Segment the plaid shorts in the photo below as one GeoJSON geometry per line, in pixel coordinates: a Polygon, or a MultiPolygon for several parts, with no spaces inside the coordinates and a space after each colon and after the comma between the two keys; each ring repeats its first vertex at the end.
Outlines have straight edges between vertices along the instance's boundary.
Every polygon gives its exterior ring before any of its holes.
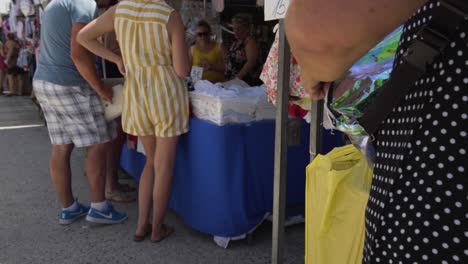
{"type": "Polygon", "coordinates": [[[36,80],[33,83],[34,91],[43,111],[47,124],[50,138],[53,145],[68,144],[73,144],[78,147],[85,147],[107,142],[116,137],[116,131],[115,122],[106,122],[104,115],[104,109],[98,95],[88,85],[80,86],[64,86],[58,85],[44,81],[36,80]]]}

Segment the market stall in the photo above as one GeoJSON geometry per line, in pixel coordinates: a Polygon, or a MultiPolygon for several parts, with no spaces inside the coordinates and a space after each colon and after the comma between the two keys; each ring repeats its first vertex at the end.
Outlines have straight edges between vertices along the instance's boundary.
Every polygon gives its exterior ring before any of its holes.
{"type": "MultiPolygon", "coordinates": [[[[309,161],[309,144],[310,126],[304,121],[283,119],[278,122],[277,108],[268,101],[266,86],[251,87],[239,82],[233,82],[212,84],[201,80],[195,84],[190,96],[193,117],[190,122],[191,131],[182,137],[178,149],[173,194],[170,206],[182,217],[188,225],[199,231],[215,236],[218,245],[224,246],[229,239],[243,237],[273,213],[273,201],[275,165],[275,135],[279,135],[275,127],[280,121],[282,129],[288,130],[294,144],[288,148],[287,188],[285,203],[286,216],[303,215],[304,204],[305,168],[309,161]]],[[[140,147],[135,149],[124,148],[121,161],[122,167],[138,180],[143,168],[145,157],[140,147]]],[[[323,146],[326,151],[342,144],[341,134],[325,132],[323,146]]],[[[187,14],[199,14],[203,1],[194,1],[198,4],[190,5],[187,14]]]]}

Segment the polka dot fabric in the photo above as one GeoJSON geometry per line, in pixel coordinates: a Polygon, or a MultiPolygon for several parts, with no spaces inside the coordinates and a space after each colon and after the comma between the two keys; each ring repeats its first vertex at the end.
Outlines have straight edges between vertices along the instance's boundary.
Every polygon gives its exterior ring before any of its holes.
{"type": "MultiPolygon", "coordinates": [[[[373,182],[366,212],[366,236],[363,263],[468,263],[468,244],[467,175],[465,171],[468,161],[466,153],[468,146],[467,142],[468,60],[468,22],[465,22],[443,57],[437,60],[423,78],[417,81],[405,97],[381,126],[376,136],[376,145],[377,159],[375,165],[373,182]]],[[[431,14],[440,4],[436,1],[429,1],[406,23],[401,40],[396,63],[401,63],[400,57],[406,50],[411,40],[415,38],[418,30],[432,18],[431,14]]]]}

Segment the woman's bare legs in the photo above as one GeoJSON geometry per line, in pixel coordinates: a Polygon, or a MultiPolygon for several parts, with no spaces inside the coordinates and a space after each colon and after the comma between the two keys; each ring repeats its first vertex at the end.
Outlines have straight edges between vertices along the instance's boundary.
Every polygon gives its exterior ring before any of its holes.
{"type": "Polygon", "coordinates": [[[15,76],[12,75],[14,74],[7,74],[7,83],[9,91],[10,96],[11,95],[13,95],[17,94],[15,84],[16,86],[15,81],[15,76]]]}
{"type": "Polygon", "coordinates": [[[178,137],[163,138],[157,137],[157,146],[154,157],[154,178],[153,201],[153,215],[151,240],[158,241],[164,238],[167,234],[163,227],[163,224],[172,190],[173,174],[176,155],[176,150],[178,141],[178,137]]]}
{"type": "Polygon", "coordinates": [[[5,72],[4,68],[3,70],[0,70],[0,94],[2,94],[4,90],[5,73],[5,72]]]}
{"type": "MultiPolygon", "coordinates": [[[[118,173],[120,162],[121,151],[126,139],[126,136],[122,129],[120,117],[114,121],[116,125],[117,129],[117,137],[108,143],[109,145],[109,150],[107,154],[107,160],[106,183],[106,197],[114,202],[121,203],[126,203],[133,202],[136,200],[134,196],[126,193],[123,189],[123,185],[120,184],[118,178],[118,173]]],[[[128,184],[127,187],[131,187],[128,184]]]]}
{"type": "Polygon", "coordinates": [[[137,228],[135,234],[139,236],[144,236],[146,232],[146,228],[149,222],[149,218],[151,209],[153,204],[153,196],[154,174],[154,155],[156,147],[156,136],[146,136],[144,137],[140,137],[137,139],[142,141],[146,155],[146,163],[142,174],[140,178],[139,186],[138,201],[138,217],[137,228]]]}
{"type": "Polygon", "coordinates": [[[17,91],[17,95],[23,96],[25,91],[24,90],[24,77],[23,73],[18,73],[15,78],[16,78],[16,80],[17,88],[16,86],[17,91]]]}

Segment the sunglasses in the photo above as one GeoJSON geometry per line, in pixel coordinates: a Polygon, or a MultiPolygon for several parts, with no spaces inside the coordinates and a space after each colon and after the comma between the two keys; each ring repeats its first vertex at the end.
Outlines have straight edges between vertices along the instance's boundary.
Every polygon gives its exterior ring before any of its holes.
{"type": "Polygon", "coordinates": [[[209,36],[209,32],[198,32],[196,35],[199,37],[208,36],[209,36]]]}

